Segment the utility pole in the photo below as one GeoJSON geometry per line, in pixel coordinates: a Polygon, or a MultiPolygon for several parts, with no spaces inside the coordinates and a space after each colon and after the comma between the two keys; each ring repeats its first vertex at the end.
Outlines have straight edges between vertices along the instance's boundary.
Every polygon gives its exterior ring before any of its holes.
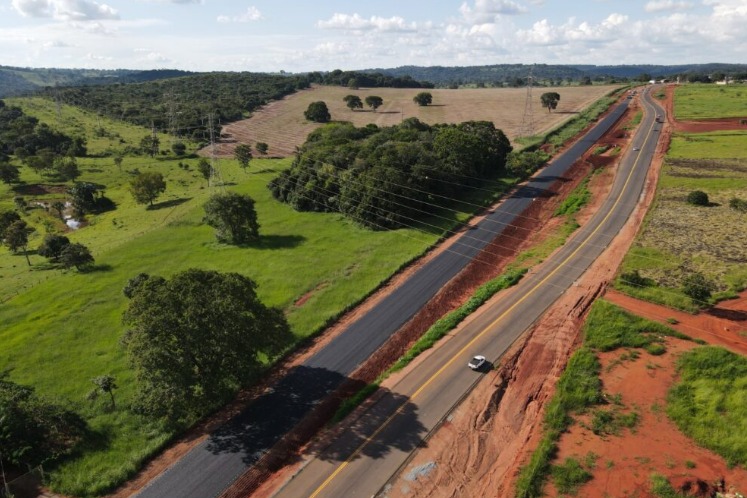
{"type": "Polygon", "coordinates": [[[534,130],[532,98],[533,77],[532,72],[533,68],[530,68],[529,75],[527,79],[525,105],[520,134],[522,136],[528,137],[534,135],[534,130]]]}
{"type": "Polygon", "coordinates": [[[211,168],[210,179],[208,182],[211,187],[219,186],[222,191],[224,186],[219,167],[217,162],[214,132],[214,113],[211,111],[208,116],[210,143],[210,164],[211,168]]]}

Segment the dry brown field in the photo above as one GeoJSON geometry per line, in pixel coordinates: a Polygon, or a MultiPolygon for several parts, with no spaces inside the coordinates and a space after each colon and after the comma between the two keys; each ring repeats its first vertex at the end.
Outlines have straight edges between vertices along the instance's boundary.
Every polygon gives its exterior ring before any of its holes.
{"type": "MultiPolygon", "coordinates": [[[[430,89],[433,99],[433,104],[422,108],[411,100],[422,89],[364,88],[353,90],[343,87],[315,86],[266,105],[247,119],[226,125],[222,130],[222,139],[215,149],[218,156],[232,156],[236,143],[244,143],[254,146],[258,141],[269,144],[268,155],[274,157],[284,157],[292,154],[305,140],[308,134],[321,125],[305,120],[304,112],[312,101],[325,101],[334,120],[351,122],[358,127],[372,123],[382,126],[394,125],[409,117],[415,117],[426,123],[457,123],[470,120],[490,120],[513,141],[521,132],[527,93],[526,88],[484,89],[430,89]],[[348,94],[358,95],[363,101],[369,95],[378,95],[385,101],[376,113],[367,108],[355,111],[348,109],[343,99],[348,94]]],[[[532,101],[534,134],[545,132],[561,124],[618,86],[584,86],[572,87],[534,88],[532,101]],[[551,113],[541,106],[540,95],[548,90],[559,93],[561,98],[557,109],[551,113]]]]}

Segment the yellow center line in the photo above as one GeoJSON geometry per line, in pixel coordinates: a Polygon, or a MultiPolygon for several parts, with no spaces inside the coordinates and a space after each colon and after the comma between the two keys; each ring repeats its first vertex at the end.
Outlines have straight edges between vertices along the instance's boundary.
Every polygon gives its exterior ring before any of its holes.
{"type": "MultiPolygon", "coordinates": [[[[477,341],[508,315],[517,307],[532,295],[571,260],[589,241],[602,227],[615,210],[628,186],[641,157],[639,153],[631,169],[619,195],[612,207],[598,225],[579,245],[576,249],[559,264],[555,269],[528,291],[515,303],[502,313],[472,339],[438,370],[419,387],[410,397],[408,401],[413,401],[458,358],[462,357],[467,350],[477,341]]],[[[311,494],[309,498],[316,498],[321,491],[346,467],[352,462],[365,447],[383,431],[394,418],[399,415],[407,403],[405,402],[391,415],[369,436],[365,439],[343,463],[339,465],[331,475],[311,494]]],[[[655,125],[654,120],[644,142],[644,146],[648,141],[655,125]]]]}

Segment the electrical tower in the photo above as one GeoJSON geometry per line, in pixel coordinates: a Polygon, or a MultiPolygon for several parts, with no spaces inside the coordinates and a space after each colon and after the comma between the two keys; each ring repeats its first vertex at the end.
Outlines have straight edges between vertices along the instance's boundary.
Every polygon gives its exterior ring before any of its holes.
{"type": "Polygon", "coordinates": [[[212,111],[208,114],[208,121],[210,141],[210,168],[211,166],[210,178],[208,182],[209,187],[219,187],[223,191],[224,186],[220,170],[216,158],[216,152],[214,132],[214,115],[212,111]]]}
{"type": "Polygon", "coordinates": [[[528,137],[534,135],[533,107],[532,104],[532,93],[533,79],[532,70],[531,67],[527,80],[526,95],[524,112],[520,132],[520,136],[528,137]]]}

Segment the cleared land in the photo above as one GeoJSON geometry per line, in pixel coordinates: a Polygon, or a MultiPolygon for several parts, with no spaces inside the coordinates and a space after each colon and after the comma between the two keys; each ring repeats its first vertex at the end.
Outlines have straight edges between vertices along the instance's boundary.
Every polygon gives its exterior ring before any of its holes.
{"type": "MultiPolygon", "coordinates": [[[[318,86],[311,89],[298,92],[282,100],[271,103],[253,114],[251,118],[224,126],[222,131],[223,143],[217,144],[216,153],[220,155],[232,155],[236,143],[254,144],[262,141],[269,145],[268,155],[273,156],[287,156],[293,154],[295,148],[303,143],[308,134],[321,125],[304,120],[304,112],[310,103],[316,101],[323,101],[327,104],[333,120],[349,121],[359,127],[372,123],[382,126],[394,125],[409,117],[415,117],[426,123],[457,123],[470,120],[490,120],[513,141],[521,134],[527,92],[525,88],[507,89],[461,89],[457,90],[439,89],[424,90],[433,94],[433,104],[426,107],[417,106],[411,99],[422,89],[364,88],[357,90],[340,87],[318,86]],[[384,104],[375,113],[368,108],[355,111],[348,109],[343,99],[348,94],[357,95],[364,101],[366,96],[375,95],[382,97],[384,104]]],[[[620,86],[586,86],[582,87],[533,88],[533,102],[534,134],[545,133],[557,127],[600,98],[620,86]],[[547,91],[558,92],[561,97],[558,107],[552,114],[540,106],[540,95],[547,91]]],[[[209,154],[210,150],[204,149],[203,154],[209,154]]]]}
{"type": "Polygon", "coordinates": [[[678,120],[693,120],[747,117],[747,85],[739,84],[721,86],[700,84],[679,85],[675,90],[674,117],[678,120]]]}
{"type": "Polygon", "coordinates": [[[747,199],[747,132],[732,132],[699,134],[677,134],[673,138],[660,180],[655,207],[647,217],[646,226],[623,263],[623,273],[637,270],[656,285],[640,287],[618,280],[617,285],[632,295],[684,309],[695,309],[689,299],[680,290],[683,277],[689,273],[701,272],[715,283],[718,291],[731,295],[747,286],[747,246],[743,235],[747,232],[747,215],[729,207],[729,200],[735,197],[747,199]],[[686,202],[687,193],[700,189],[709,195],[711,206],[693,206],[686,202]]]}

